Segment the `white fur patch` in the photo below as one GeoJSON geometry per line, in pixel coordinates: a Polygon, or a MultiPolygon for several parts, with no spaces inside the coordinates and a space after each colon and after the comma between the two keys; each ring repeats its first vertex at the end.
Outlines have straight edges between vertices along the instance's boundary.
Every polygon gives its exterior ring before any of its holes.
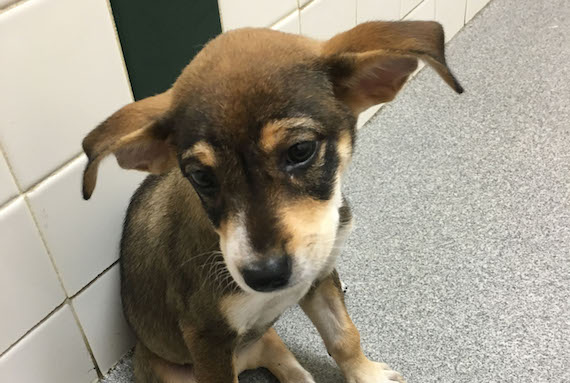
{"type": "Polygon", "coordinates": [[[288,308],[298,303],[301,298],[306,294],[310,287],[309,283],[297,285],[291,288],[273,293],[245,293],[229,296],[224,298],[221,303],[222,311],[232,328],[237,331],[240,335],[253,328],[266,325],[272,322],[284,312],[288,308]]]}

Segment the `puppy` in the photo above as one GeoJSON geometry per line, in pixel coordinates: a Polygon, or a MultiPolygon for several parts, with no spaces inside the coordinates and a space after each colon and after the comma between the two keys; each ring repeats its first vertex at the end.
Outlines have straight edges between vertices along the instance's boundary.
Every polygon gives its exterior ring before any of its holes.
{"type": "Polygon", "coordinates": [[[351,211],[341,193],[341,181],[353,153],[358,113],[374,105],[392,100],[417,66],[418,59],[424,60],[459,94],[462,90],[445,63],[443,28],[436,22],[372,22],[359,25],[324,42],[266,29],[241,29],[222,34],[207,44],[187,66],[169,91],[123,107],[92,131],[82,143],[89,160],[82,179],[85,200],[94,192],[99,162],[113,153],[121,167],[152,172],[133,195],[126,217],[121,245],[122,300],[126,317],[137,337],[134,365],[136,382],[236,383],[242,370],[266,367],[283,383],[315,382],[309,373],[299,364],[271,326],[286,308],[299,303],[320,333],[328,350],[349,383],[404,382],[401,376],[384,364],[368,360],[361,349],[359,333],[347,313],[335,262],[351,227],[351,211]]]}

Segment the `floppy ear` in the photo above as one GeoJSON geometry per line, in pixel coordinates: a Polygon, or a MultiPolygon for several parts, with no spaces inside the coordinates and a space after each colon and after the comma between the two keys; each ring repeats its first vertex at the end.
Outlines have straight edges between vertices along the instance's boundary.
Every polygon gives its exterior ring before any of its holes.
{"type": "Polygon", "coordinates": [[[83,174],[83,199],[90,199],[96,184],[99,163],[109,154],[114,154],[121,168],[142,170],[154,173],[162,173],[172,168],[176,163],[176,153],[172,140],[172,132],[166,121],[166,114],[169,109],[171,100],[171,90],[167,92],[135,102],[124,107],[116,112],[87,135],[83,141],[83,149],[89,159],[83,174]]]}
{"type": "Polygon", "coordinates": [[[350,30],[339,34],[324,43],[321,53],[324,58],[332,80],[336,96],[349,105],[356,115],[374,105],[392,100],[402,87],[410,75],[417,67],[418,59],[425,61],[458,93],[462,93],[463,89],[447,66],[444,51],[444,34],[442,26],[438,22],[410,21],[408,22],[370,22],[361,24],[350,30]]]}

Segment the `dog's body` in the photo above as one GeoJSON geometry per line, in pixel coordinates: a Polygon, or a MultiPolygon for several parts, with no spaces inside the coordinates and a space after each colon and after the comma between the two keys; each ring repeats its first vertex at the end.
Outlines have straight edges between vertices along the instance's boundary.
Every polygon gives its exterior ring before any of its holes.
{"type": "MultiPolygon", "coordinates": [[[[193,361],[192,353],[186,345],[179,321],[185,316],[194,328],[204,328],[232,343],[236,350],[242,350],[261,337],[287,308],[299,302],[310,291],[311,283],[303,284],[276,294],[243,294],[223,266],[223,258],[219,249],[218,235],[212,229],[196,195],[187,186],[187,181],[177,169],[164,175],[148,177],[133,197],[127,216],[121,247],[122,297],[125,313],[131,326],[146,349],[147,355],[158,355],[165,360],[180,365],[191,365],[193,361]]],[[[342,205],[339,226],[339,242],[346,238],[350,229],[351,218],[348,206],[342,205]]],[[[148,370],[148,356],[136,361],[141,369],[148,370]]],[[[211,370],[217,370],[216,364],[211,366],[211,370]]],[[[322,274],[330,274],[332,269],[322,274]]]]}
{"type": "Polygon", "coordinates": [[[340,191],[341,180],[352,155],[357,114],[371,105],[392,100],[417,65],[417,57],[427,60],[456,91],[462,91],[444,63],[442,27],[432,22],[392,23],[366,23],[324,43],[264,29],[247,29],[224,34],[209,43],[184,71],[170,91],[124,107],[93,131],[83,142],[89,160],[84,177],[84,197],[89,198],[95,186],[98,163],[108,154],[114,153],[122,167],[152,171],[160,175],[149,176],[134,195],[127,214],[121,246],[122,296],[125,314],[138,339],[135,356],[135,375],[138,382],[235,383],[241,370],[267,367],[282,382],[314,382],[310,374],[301,367],[271,327],[286,308],[298,303],[317,327],[329,351],[350,383],[402,382],[400,375],[382,364],[369,361],[361,350],[359,335],[346,310],[335,261],[351,227],[351,212],[340,191]]]}

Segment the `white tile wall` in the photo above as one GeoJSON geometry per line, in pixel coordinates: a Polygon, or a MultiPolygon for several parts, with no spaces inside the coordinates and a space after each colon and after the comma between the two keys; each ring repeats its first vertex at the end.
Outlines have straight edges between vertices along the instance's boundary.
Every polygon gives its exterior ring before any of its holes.
{"type": "Polygon", "coordinates": [[[13,383],[89,383],[98,377],[84,343],[80,332],[69,306],[65,305],[0,358],[0,382],[13,383]]]}
{"type": "MultiPolygon", "coordinates": [[[[0,382],[92,382],[97,376],[96,369],[106,372],[132,344],[133,338],[123,318],[119,295],[119,268],[116,264],[122,220],[130,195],[145,174],[119,169],[113,159],[102,164],[96,192],[90,202],[81,200],[80,183],[85,157],[78,157],[82,137],[111,113],[132,99],[121,55],[106,0],[26,0],[0,11],[0,169],[0,318],[0,382]]],[[[489,1],[483,0],[218,0],[224,30],[245,26],[261,26],[322,39],[328,38],[366,20],[389,19],[434,19],[444,23],[448,40],[489,1]]],[[[364,112],[357,121],[359,127],[378,110],[378,105],[364,112]]],[[[14,0],[0,0],[1,9],[14,0]]]]}
{"type": "Polygon", "coordinates": [[[0,210],[0,305],[2,312],[0,316],[0,353],[5,350],[34,326],[65,299],[65,295],[23,197],[19,197],[0,210]]]}
{"type": "Polygon", "coordinates": [[[73,305],[92,350],[100,370],[104,373],[110,369],[134,344],[134,336],[124,319],[119,291],[120,283],[120,272],[118,263],[99,278],[83,292],[73,299],[73,305]]]}
{"type": "Polygon", "coordinates": [[[224,31],[244,27],[266,27],[273,24],[296,9],[298,5],[296,0],[281,0],[277,1],[257,0],[219,0],[218,2],[222,25],[224,31]]]}
{"type": "MultiPolygon", "coordinates": [[[[54,313],[56,308],[79,291],[116,261],[123,217],[131,193],[145,175],[141,173],[122,171],[112,160],[104,164],[96,192],[90,203],[82,200],[80,183],[85,157],[77,157],[81,150],[81,139],[95,126],[118,108],[132,101],[131,90],[106,0],[27,0],[0,12],[0,149],[0,382],[92,382],[98,376],[80,328],[69,306],[65,304],[54,313]]],[[[124,327],[118,296],[116,268],[107,272],[72,301],[80,310],[100,368],[106,370],[132,343],[132,336],[124,327]]]]}
{"type": "Polygon", "coordinates": [[[490,0],[467,0],[467,5],[465,17],[465,22],[467,22],[473,18],[476,14],[488,4],[490,0]]]}
{"type": "Polygon", "coordinates": [[[401,11],[401,0],[357,0],[357,22],[359,23],[376,20],[399,20],[401,11]]]}
{"type": "Polygon", "coordinates": [[[300,13],[298,9],[294,11],[288,16],[271,27],[273,29],[278,30],[284,32],[298,34],[300,33],[300,13]]]}
{"type": "Polygon", "coordinates": [[[0,140],[19,184],[26,189],[79,153],[81,139],[98,123],[119,107],[132,100],[106,1],[102,0],[35,0],[25,2],[0,15],[0,86],[0,140]]]}
{"type": "Polygon", "coordinates": [[[413,11],[406,16],[405,20],[435,20],[435,0],[424,0],[421,4],[416,7],[413,11]]]}
{"type": "Polygon", "coordinates": [[[410,12],[422,2],[422,0],[401,0],[401,8],[400,17],[402,18],[405,16],[410,12]]]}
{"type": "Polygon", "coordinates": [[[84,201],[81,194],[81,176],[87,160],[83,155],[29,192],[29,201],[50,252],[55,261],[67,292],[73,295],[100,273],[118,259],[119,242],[122,230],[122,225],[128,202],[137,185],[141,182],[146,174],[133,170],[129,171],[119,168],[114,158],[109,158],[100,166],[97,186],[90,201],[84,201]]]}
{"type": "Polygon", "coordinates": [[[301,33],[306,36],[318,39],[327,39],[356,25],[356,0],[315,0],[301,10],[301,33]]]}
{"type": "Polygon", "coordinates": [[[0,9],[4,8],[18,0],[0,0],[0,9]]]}
{"type": "Polygon", "coordinates": [[[18,193],[18,189],[15,183],[3,154],[0,151],[0,206],[2,205],[12,197],[16,196],[18,193]]]}
{"type": "Polygon", "coordinates": [[[371,107],[364,111],[360,113],[358,117],[357,124],[357,129],[359,129],[365,125],[371,117],[375,115],[378,111],[384,104],[380,104],[371,107]]]}
{"type": "Polygon", "coordinates": [[[436,21],[440,22],[444,26],[446,42],[450,41],[455,35],[465,24],[465,16],[467,0],[436,0],[436,21]]]}

